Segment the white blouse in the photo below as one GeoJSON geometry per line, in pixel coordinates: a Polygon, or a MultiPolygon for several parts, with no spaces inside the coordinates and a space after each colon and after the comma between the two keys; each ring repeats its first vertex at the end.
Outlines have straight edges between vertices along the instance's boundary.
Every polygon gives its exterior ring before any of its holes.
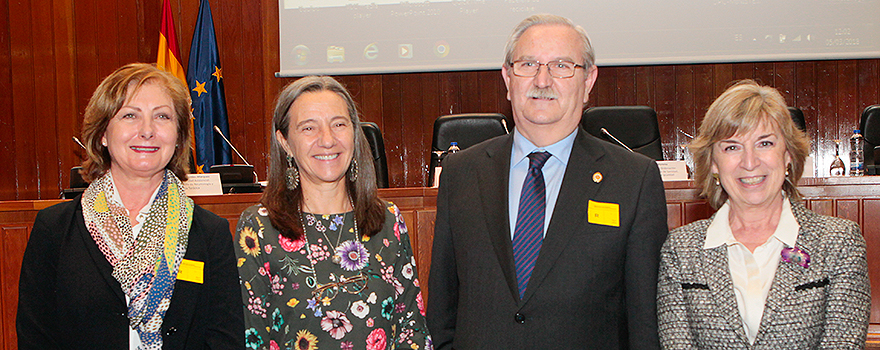
{"type": "Polygon", "coordinates": [[[729,218],[730,210],[729,203],[725,203],[717,212],[707,231],[704,249],[712,249],[726,244],[728,255],[728,261],[738,308],[745,331],[751,344],[756,340],[765,304],[781,255],[782,249],[786,247],[794,247],[800,227],[793,214],[789,200],[784,198],[780,219],[774,234],[764,243],[756,248],[753,254],[746,246],[736,240],[733,235],[730,227],[729,218]]]}

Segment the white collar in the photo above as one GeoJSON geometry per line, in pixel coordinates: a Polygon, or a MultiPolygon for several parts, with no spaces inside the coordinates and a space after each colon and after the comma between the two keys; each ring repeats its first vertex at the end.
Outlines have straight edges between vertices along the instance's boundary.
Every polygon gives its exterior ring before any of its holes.
{"type": "MultiPolygon", "coordinates": [[[[109,169],[107,173],[111,181],[110,182],[112,189],[112,196],[107,199],[115,203],[119,206],[123,208],[127,209],[123,203],[117,189],[115,185],[115,181],[112,175],[112,173],[109,169]]],[[[149,212],[157,196],[161,183],[154,191],[149,200],[144,207],[139,210],[139,215],[145,217],[149,212]]],[[[144,220],[138,220],[142,222],[144,220]]]]}
{"type": "Polygon", "coordinates": [[[551,145],[544,147],[537,147],[517,130],[519,129],[514,128],[513,137],[513,143],[511,157],[511,167],[524,160],[528,163],[527,156],[533,152],[546,151],[550,153],[552,157],[557,159],[562,162],[563,166],[567,165],[578,129],[577,129],[561,140],[551,145]]]}
{"type": "MultiPolygon", "coordinates": [[[[729,207],[729,199],[716,213],[706,233],[706,237],[703,249],[710,249],[718,247],[722,245],[730,245],[739,243],[734,237],[730,228],[729,217],[730,205],[729,207]]],[[[789,247],[794,247],[796,242],[800,227],[792,211],[790,202],[787,197],[784,197],[782,210],[780,216],[779,222],[774,233],[770,238],[775,238],[784,244],[789,247]]]]}

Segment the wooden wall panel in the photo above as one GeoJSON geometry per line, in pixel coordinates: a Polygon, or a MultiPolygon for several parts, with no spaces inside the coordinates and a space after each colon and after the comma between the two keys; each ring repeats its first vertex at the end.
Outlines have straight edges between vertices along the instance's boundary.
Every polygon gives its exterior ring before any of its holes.
{"type": "Polygon", "coordinates": [[[430,86],[432,82],[426,79],[427,74],[405,74],[401,76],[400,95],[402,101],[409,101],[401,105],[400,121],[402,143],[408,146],[399,148],[402,166],[403,184],[412,183],[426,183],[427,174],[421,165],[425,163],[424,159],[431,146],[431,134],[425,134],[423,120],[428,119],[422,117],[423,112],[431,110],[433,105],[430,101],[430,97],[426,96],[421,92],[434,91],[430,86]]]}
{"type": "MultiPolygon", "coordinates": [[[[0,90],[5,92],[0,94],[0,164],[10,165],[15,163],[15,153],[13,116],[14,116],[13,102],[12,65],[12,51],[10,30],[11,19],[9,15],[9,0],[0,0],[0,90]]],[[[17,192],[17,183],[14,171],[7,166],[6,176],[0,176],[0,198],[11,199],[16,198],[17,192]]]]}
{"type": "MultiPolygon", "coordinates": [[[[817,130],[820,139],[826,139],[830,140],[841,139],[840,149],[841,155],[847,155],[849,151],[848,137],[853,132],[850,129],[848,133],[843,133],[844,126],[837,124],[836,107],[835,103],[836,99],[837,85],[834,79],[837,75],[836,67],[827,62],[816,62],[816,96],[815,105],[818,118],[817,130]]],[[[818,157],[816,160],[817,164],[829,164],[833,158],[833,155],[818,157]]],[[[849,169],[848,158],[842,157],[847,165],[847,169],[849,169]]],[[[833,147],[833,143],[828,144],[833,147]]]]}
{"type": "MultiPolygon", "coordinates": [[[[418,230],[418,226],[416,223],[416,211],[401,211],[401,215],[404,220],[406,227],[407,225],[408,232],[412,231],[412,235],[417,237],[418,233],[416,231],[418,230]]],[[[412,247],[412,242],[411,245],[412,247]]]]}
{"type": "Polygon", "coordinates": [[[814,199],[809,201],[810,205],[809,208],[813,211],[819,214],[833,216],[834,212],[833,201],[830,199],[814,199]]]}
{"type": "Polygon", "coordinates": [[[667,222],[668,228],[672,229],[683,225],[683,214],[682,203],[667,203],[666,207],[667,209],[667,222]]]}
{"type": "MultiPolygon", "coordinates": [[[[411,169],[415,174],[417,183],[423,183],[428,184],[429,153],[431,149],[433,140],[432,133],[434,120],[430,118],[417,118],[410,122],[416,126],[412,129],[419,134],[420,147],[409,150],[415,153],[410,159],[415,162],[410,164],[411,169]],[[421,153],[422,157],[418,157],[421,153]]],[[[424,110],[428,112],[434,111],[438,117],[446,114],[442,103],[440,83],[440,76],[436,74],[422,73],[423,84],[422,87],[423,93],[421,97],[424,110]]]]}
{"type": "Polygon", "coordinates": [[[843,218],[857,222],[861,222],[859,206],[860,202],[858,199],[840,199],[835,201],[835,216],[843,218]]]}
{"type": "MultiPolygon", "coordinates": [[[[60,178],[60,184],[62,188],[70,186],[70,169],[65,167],[66,164],[74,164],[80,162],[84,152],[79,146],[72,142],[71,137],[78,134],[81,127],[77,118],[67,117],[78,115],[75,73],[73,30],[73,0],[66,0],[62,1],[55,1],[53,8],[54,48],[54,64],[56,84],[55,99],[57,110],[55,119],[57,124],[56,137],[58,141],[58,151],[50,150],[51,154],[45,158],[50,160],[53,155],[60,161],[56,163],[60,178]]],[[[57,191],[57,188],[51,190],[57,191]]]]}
{"type": "MultiPolygon", "coordinates": [[[[20,267],[30,230],[32,225],[26,224],[18,226],[13,225],[0,227],[0,236],[3,240],[0,249],[2,249],[3,255],[0,259],[0,282],[2,282],[2,287],[0,287],[3,302],[0,309],[2,309],[3,319],[15,319],[17,309],[18,291],[18,284],[20,273],[20,267]]],[[[14,324],[3,324],[2,333],[3,348],[7,350],[13,350],[17,349],[17,339],[14,324]]]]}
{"type": "MultiPolygon", "coordinates": [[[[867,246],[867,259],[869,272],[873,271],[875,273],[880,270],[880,217],[873,215],[865,215],[863,224],[861,225],[862,233],[866,240],[867,246]]],[[[876,199],[866,199],[864,202],[864,211],[870,213],[876,213],[876,210],[880,210],[880,200],[876,199]]],[[[872,323],[876,323],[880,322],[880,308],[872,308],[870,319],[872,323]]],[[[876,291],[880,290],[880,279],[874,278],[871,281],[871,290],[876,291]]],[[[875,297],[872,292],[872,305],[880,305],[880,297],[875,297]]]]}
{"type": "MultiPolygon", "coordinates": [[[[93,90],[106,75],[127,62],[155,62],[161,18],[161,0],[35,0],[31,2],[0,1],[0,91],[8,92],[0,95],[0,164],[11,164],[5,176],[0,177],[0,200],[54,198],[69,184],[69,168],[79,163],[82,152],[69,139],[79,133],[84,109],[93,90]]],[[[662,139],[668,144],[687,141],[677,130],[694,134],[709,104],[735,79],[750,78],[779,87],[789,104],[800,107],[805,114],[819,175],[825,175],[833,155],[833,139],[847,139],[865,106],[880,103],[880,59],[602,67],[588,106],[609,105],[647,105],[657,110],[662,139]]],[[[512,127],[512,115],[500,70],[342,76],[340,78],[353,92],[364,120],[376,122],[385,136],[391,186],[396,187],[418,187],[427,183],[428,150],[434,120],[440,115],[474,112],[498,112],[506,115],[512,127]]],[[[210,0],[223,68],[230,125],[230,138],[256,168],[259,178],[265,180],[271,117],[275,96],[292,78],[273,78],[278,68],[278,1],[225,2],[210,0]]],[[[180,45],[182,64],[186,67],[200,0],[170,0],[180,45]]],[[[850,148],[846,142],[840,151],[845,152],[850,148]]]]}
{"type": "MultiPolygon", "coordinates": [[[[716,83],[714,71],[716,66],[710,65],[696,65],[694,71],[695,75],[694,88],[694,94],[693,117],[688,123],[676,123],[677,127],[691,135],[696,135],[700,122],[711,104],[717,96],[714,92],[714,87],[716,83]]],[[[673,141],[676,139],[666,138],[669,141],[673,141]]]]}
{"type": "Polygon", "coordinates": [[[57,123],[56,117],[58,113],[53,97],[41,95],[42,85],[49,83],[54,84],[56,80],[54,66],[54,42],[53,37],[54,31],[38,30],[42,28],[53,28],[53,19],[52,0],[34,0],[29,5],[34,10],[31,12],[32,20],[31,36],[34,46],[33,66],[34,82],[40,82],[32,87],[36,104],[33,105],[37,118],[32,118],[33,128],[29,130],[30,138],[41,140],[34,144],[34,164],[36,172],[36,189],[42,195],[48,195],[49,192],[54,192],[57,196],[60,185],[58,162],[36,162],[36,159],[52,159],[57,153],[59,139],[51,136],[56,135],[57,123]],[[45,123],[39,123],[42,119],[45,123]]]}
{"type": "Polygon", "coordinates": [[[8,91],[13,96],[12,107],[12,125],[14,133],[13,144],[15,176],[17,180],[17,190],[35,196],[39,195],[37,188],[36,156],[34,152],[34,121],[37,114],[37,103],[34,91],[35,86],[33,57],[35,43],[32,36],[33,28],[32,9],[27,3],[11,1],[9,5],[9,13],[16,15],[10,17],[10,38],[12,54],[11,66],[12,72],[12,89],[8,91]]]}
{"type": "Polygon", "coordinates": [[[687,202],[683,203],[684,207],[684,218],[683,223],[688,223],[699,220],[709,218],[715,211],[705,202],[687,202]]]}
{"type": "Polygon", "coordinates": [[[880,60],[859,60],[857,72],[858,99],[857,100],[858,112],[861,113],[864,107],[876,104],[880,104],[880,60]]]}
{"type": "Polygon", "coordinates": [[[433,229],[436,217],[436,210],[431,208],[418,210],[416,214],[416,220],[418,228],[418,234],[417,239],[411,241],[416,259],[416,265],[419,276],[420,286],[424,299],[427,300],[428,296],[428,283],[430,270],[431,254],[433,243],[433,229]]]}
{"type": "MultiPolygon", "coordinates": [[[[666,129],[664,136],[680,134],[679,129],[688,132],[692,135],[695,134],[689,132],[696,123],[695,118],[695,86],[694,81],[696,77],[693,65],[674,66],[675,78],[675,91],[680,92],[675,94],[675,99],[673,107],[673,113],[670,127],[666,129]]],[[[662,138],[668,140],[672,140],[669,138],[662,138]]],[[[699,119],[703,119],[701,115],[699,119]]],[[[683,143],[686,140],[682,139],[683,143]]]]}
{"type": "Polygon", "coordinates": [[[653,81],[654,85],[652,87],[655,103],[652,107],[656,110],[657,114],[661,138],[665,140],[674,140],[675,130],[675,122],[674,118],[676,93],[675,88],[675,71],[673,66],[658,66],[653,68],[653,81]]]}

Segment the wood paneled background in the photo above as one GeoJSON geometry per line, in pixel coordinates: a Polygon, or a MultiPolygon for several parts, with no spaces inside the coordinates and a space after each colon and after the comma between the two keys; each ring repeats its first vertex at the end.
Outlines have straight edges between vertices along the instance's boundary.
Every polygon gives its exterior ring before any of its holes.
{"type": "MultiPolygon", "coordinates": [[[[84,109],[91,94],[102,78],[119,66],[132,62],[155,62],[161,16],[161,0],[0,0],[0,165],[0,200],[58,198],[61,189],[69,184],[69,169],[80,162],[82,153],[70,138],[78,135],[84,109]]],[[[658,111],[662,136],[666,142],[680,142],[676,129],[693,134],[710,102],[735,79],[752,78],[780,89],[790,104],[804,109],[819,175],[825,175],[833,155],[833,139],[846,139],[858,123],[859,115],[866,106],[880,103],[880,59],[788,62],[602,67],[589,105],[649,105],[658,111]]],[[[376,122],[384,133],[392,187],[425,186],[427,179],[427,162],[433,120],[442,114],[474,112],[499,112],[511,116],[499,70],[484,71],[340,76],[356,98],[365,120],[376,122]]],[[[215,1],[211,2],[224,76],[232,140],[255,167],[261,179],[266,176],[269,122],[275,95],[290,79],[273,78],[278,66],[278,1],[215,1]]],[[[198,11],[199,0],[171,0],[184,63],[187,67],[190,42],[198,11]]],[[[840,151],[848,152],[847,143],[840,151]]]]}

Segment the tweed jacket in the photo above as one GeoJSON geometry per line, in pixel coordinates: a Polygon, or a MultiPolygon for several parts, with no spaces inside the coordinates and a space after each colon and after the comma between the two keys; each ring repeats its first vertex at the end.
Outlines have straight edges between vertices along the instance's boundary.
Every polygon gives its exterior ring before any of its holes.
{"type": "Polygon", "coordinates": [[[791,200],[792,212],[800,226],[796,246],[811,256],[808,267],[780,260],[765,306],[755,343],[749,344],[737,306],[730,272],[726,245],[708,249],[703,248],[707,230],[714,217],[689,224],[672,231],[662,249],[658,288],[658,319],[661,344],[666,349],[862,349],[865,345],[871,298],[866,256],[866,244],[856,223],[849,220],[817,214],[807,209],[799,201],[791,200]]]}

